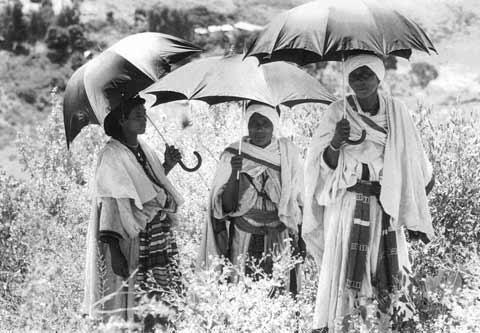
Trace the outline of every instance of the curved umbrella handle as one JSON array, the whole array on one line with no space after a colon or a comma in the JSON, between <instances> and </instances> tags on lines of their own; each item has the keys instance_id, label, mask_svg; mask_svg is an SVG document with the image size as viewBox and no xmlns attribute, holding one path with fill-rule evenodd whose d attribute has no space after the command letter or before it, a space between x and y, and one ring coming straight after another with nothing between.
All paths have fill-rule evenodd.
<instances>
[{"instance_id":1,"label":"curved umbrella handle","mask_svg":"<svg viewBox=\"0 0 480 333\"><path fill-rule=\"evenodd\" d=\"M193 152L197 159L197 165L191 168L187 167L180 159L178 162L182 169L188 172L193 172L199 169L202 163L202 158L200 154L196 151Z\"/></svg>"},{"instance_id":2,"label":"curved umbrella handle","mask_svg":"<svg viewBox=\"0 0 480 333\"><path fill-rule=\"evenodd\" d=\"M362 132L361 136L358 140L354 140L348 139L346 141L347 144L354 145L358 145L362 143L365 140L366 136L366 130L362 130Z\"/></svg>"}]
</instances>

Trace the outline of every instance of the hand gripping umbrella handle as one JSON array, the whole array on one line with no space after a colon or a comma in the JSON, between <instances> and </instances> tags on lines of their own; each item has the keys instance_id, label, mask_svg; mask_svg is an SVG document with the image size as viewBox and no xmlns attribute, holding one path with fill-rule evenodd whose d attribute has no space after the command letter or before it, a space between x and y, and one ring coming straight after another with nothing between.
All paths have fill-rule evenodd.
<instances>
[{"instance_id":1,"label":"hand gripping umbrella handle","mask_svg":"<svg viewBox=\"0 0 480 333\"><path fill-rule=\"evenodd\" d=\"M196 156L197 160L197 165L191 168L187 167L180 159L178 162L182 169L188 172L193 172L199 169L202 163L202 158L198 152L196 151L194 151L194 155ZM153 126L154 127L156 131L165 143L168 144L168 143L165 138L152 120L147 114L146 116L147 118Z\"/></svg>"},{"instance_id":2,"label":"hand gripping umbrella handle","mask_svg":"<svg viewBox=\"0 0 480 333\"><path fill-rule=\"evenodd\" d=\"M196 151L193 152L197 159L197 164L193 167L191 168L187 167L180 159L178 162L182 169L188 172L193 172L199 169L202 164L202 158L200 154Z\"/></svg>"},{"instance_id":3,"label":"hand gripping umbrella handle","mask_svg":"<svg viewBox=\"0 0 480 333\"><path fill-rule=\"evenodd\" d=\"M357 140L347 139L345 142L350 145L358 145L362 143L365 140L366 136L366 130L362 130L362 132L361 137Z\"/></svg>"}]
</instances>

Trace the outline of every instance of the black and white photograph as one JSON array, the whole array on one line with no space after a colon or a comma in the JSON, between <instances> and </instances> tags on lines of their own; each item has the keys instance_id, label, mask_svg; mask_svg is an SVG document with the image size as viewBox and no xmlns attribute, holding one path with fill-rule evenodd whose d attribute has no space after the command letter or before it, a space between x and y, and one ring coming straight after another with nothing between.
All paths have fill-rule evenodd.
<instances>
[{"instance_id":1,"label":"black and white photograph","mask_svg":"<svg viewBox=\"0 0 480 333\"><path fill-rule=\"evenodd\" d=\"M480 323L480 0L0 0L0 332L279 333L479 333Z\"/></svg>"}]
</instances>

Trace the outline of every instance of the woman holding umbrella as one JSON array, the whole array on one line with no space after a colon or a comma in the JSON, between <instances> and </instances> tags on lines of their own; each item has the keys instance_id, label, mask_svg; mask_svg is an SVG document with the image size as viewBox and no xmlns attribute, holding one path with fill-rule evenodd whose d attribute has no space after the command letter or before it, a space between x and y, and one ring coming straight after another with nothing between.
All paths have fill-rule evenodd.
<instances>
[{"instance_id":1,"label":"woman holding umbrella","mask_svg":"<svg viewBox=\"0 0 480 333\"><path fill-rule=\"evenodd\" d=\"M85 298L84 303L85 311L91 315L104 311L108 315L114 315L126 320L134 320L132 309L136 297L135 284L139 284L141 288L147 287L149 281L153 281L156 289L167 291L178 291L180 287L179 274L177 262L177 246L171 227L176 221L176 212L183 199L166 176L181 158L179 151L172 146L167 146L163 165L152 149L137 136L145 132L146 118L144 99L137 96L122 102L119 106L107 115L104 124L105 131L111 138L100 153L95 173L93 191L94 208L88 238ZM150 275L153 279L146 279Z\"/></svg>"},{"instance_id":2,"label":"woman holding umbrella","mask_svg":"<svg viewBox=\"0 0 480 333\"><path fill-rule=\"evenodd\" d=\"M420 136L408 111L403 104L396 99L378 92L378 88L385 75L385 68L381 59L373 55L350 56L345 63L346 76L354 94L347 98L346 118L344 115L343 101L333 102L325 112L307 153L305 177L306 190L305 199L304 229L310 230L305 237L310 250L321 266L314 322L318 332L336 332L336 324L346 322L355 309L377 300L380 311L386 315L392 314L392 293L402 287L402 275L408 275L409 263L407 247L403 226L407 225L409 229L426 241L434 236L428 204L427 195L433 186L432 167L426 156ZM357 145L346 144L349 136L358 137L363 131L367 132L365 140Z\"/></svg>"},{"instance_id":3,"label":"woman holding umbrella","mask_svg":"<svg viewBox=\"0 0 480 333\"><path fill-rule=\"evenodd\" d=\"M302 160L297 147L286 138L278 137L279 115L274 107L250 101L246 110L246 121L248 125L248 136L226 148L219 160L210 195L209 218L204 229L200 259L202 263L208 264L210 255L222 255L251 275L254 271L254 265L259 265L266 274L271 274L273 265L272 256L280 254L285 248L287 238L293 238L293 247L304 251L303 242L300 238L303 200L302 196L303 184L303 174ZM295 294L299 286L295 274L291 271L288 289ZM241 155L238 154L241 143Z\"/></svg>"}]
</instances>

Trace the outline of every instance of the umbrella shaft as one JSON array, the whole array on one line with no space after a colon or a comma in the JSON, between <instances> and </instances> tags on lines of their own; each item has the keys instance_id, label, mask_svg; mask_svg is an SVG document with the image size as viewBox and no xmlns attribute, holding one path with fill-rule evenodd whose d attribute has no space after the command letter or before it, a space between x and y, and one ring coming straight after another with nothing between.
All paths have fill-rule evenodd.
<instances>
[{"instance_id":1,"label":"umbrella shaft","mask_svg":"<svg viewBox=\"0 0 480 333\"><path fill-rule=\"evenodd\" d=\"M343 101L343 118L346 118L346 95L345 76L345 58L343 52L342 55L342 83Z\"/></svg>"},{"instance_id":2,"label":"umbrella shaft","mask_svg":"<svg viewBox=\"0 0 480 333\"><path fill-rule=\"evenodd\" d=\"M148 120L153 126L158 134L167 145L168 145L168 142L167 141L158 128L152 120L147 114L146 116Z\"/></svg>"},{"instance_id":3,"label":"umbrella shaft","mask_svg":"<svg viewBox=\"0 0 480 333\"><path fill-rule=\"evenodd\" d=\"M244 99L242 102L242 107L241 128L241 132L239 146L239 151L238 155L241 155L242 145L242 141L243 137L242 135L243 123L245 122L246 106L246 102ZM239 180L240 172L241 171L237 171L237 175L236 179L237 181Z\"/></svg>"}]
</instances>

